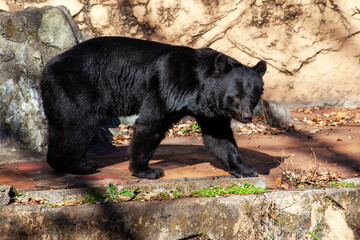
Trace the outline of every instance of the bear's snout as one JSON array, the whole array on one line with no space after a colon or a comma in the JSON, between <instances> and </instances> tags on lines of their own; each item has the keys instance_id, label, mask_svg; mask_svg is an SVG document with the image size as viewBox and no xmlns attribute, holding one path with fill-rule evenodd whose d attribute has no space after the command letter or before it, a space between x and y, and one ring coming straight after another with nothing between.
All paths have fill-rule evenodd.
<instances>
[{"instance_id":1,"label":"bear's snout","mask_svg":"<svg viewBox=\"0 0 360 240\"><path fill-rule=\"evenodd\" d=\"M252 118L252 113L250 112L246 112L242 113L242 118L243 122L251 122Z\"/></svg>"},{"instance_id":2,"label":"bear's snout","mask_svg":"<svg viewBox=\"0 0 360 240\"><path fill-rule=\"evenodd\" d=\"M243 123L247 123L251 122L253 115L251 112L242 112L238 113L240 112L233 114L233 118Z\"/></svg>"}]
</instances>

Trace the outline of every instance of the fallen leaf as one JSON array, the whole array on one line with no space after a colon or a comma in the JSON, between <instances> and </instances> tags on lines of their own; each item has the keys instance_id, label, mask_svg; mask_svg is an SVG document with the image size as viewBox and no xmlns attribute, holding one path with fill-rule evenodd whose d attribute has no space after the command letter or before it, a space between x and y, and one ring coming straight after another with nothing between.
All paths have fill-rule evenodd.
<instances>
[{"instance_id":1,"label":"fallen leaf","mask_svg":"<svg viewBox=\"0 0 360 240\"><path fill-rule=\"evenodd\" d=\"M311 113L311 107L310 109L309 107L305 109L304 112L306 114Z\"/></svg>"},{"instance_id":2,"label":"fallen leaf","mask_svg":"<svg viewBox=\"0 0 360 240\"><path fill-rule=\"evenodd\" d=\"M119 200L124 201L128 201L132 198L127 196L121 195L119 196Z\"/></svg>"},{"instance_id":3,"label":"fallen leaf","mask_svg":"<svg viewBox=\"0 0 360 240\"><path fill-rule=\"evenodd\" d=\"M280 186L282 182L282 178L276 178L275 183L277 186Z\"/></svg>"},{"instance_id":4,"label":"fallen leaf","mask_svg":"<svg viewBox=\"0 0 360 240\"><path fill-rule=\"evenodd\" d=\"M282 188L286 190L289 190L290 189L290 185L289 184L285 182L286 183L283 183L279 186Z\"/></svg>"},{"instance_id":5,"label":"fallen leaf","mask_svg":"<svg viewBox=\"0 0 360 240\"><path fill-rule=\"evenodd\" d=\"M341 112L337 113L334 117L335 117L335 121L340 121L340 120L345 118L347 115L347 113Z\"/></svg>"}]
</instances>

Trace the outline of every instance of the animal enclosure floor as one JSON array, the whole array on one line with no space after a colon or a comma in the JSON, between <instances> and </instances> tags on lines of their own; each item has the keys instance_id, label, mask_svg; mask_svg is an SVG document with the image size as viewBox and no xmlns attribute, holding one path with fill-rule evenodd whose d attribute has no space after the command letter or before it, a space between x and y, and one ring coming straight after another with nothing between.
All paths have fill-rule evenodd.
<instances>
[{"instance_id":1,"label":"animal enclosure floor","mask_svg":"<svg viewBox=\"0 0 360 240\"><path fill-rule=\"evenodd\" d=\"M294 124L286 131L275 131L271 133L259 133L243 134L235 133L235 137L239 147L245 163L257 168L260 176L265 177L267 188L290 187L283 184L284 177L289 173L301 173L306 174L327 172L326 175L345 178L358 177L360 172L360 109L328 108L309 108L292 111L292 115L300 124ZM98 163L100 171L91 175L77 175L55 172L50 168L42 156L35 161L27 161L26 157L21 161L0 161L0 184L12 185L18 188L61 188L77 186L95 186L111 183L124 183L130 181L138 181L137 177L132 176L128 169L128 162L126 158L127 146L117 146L116 151L110 154L99 156L89 156L88 158ZM203 149L201 136L188 136L184 137L165 138L150 162L150 167L158 167L165 170L165 179L174 178L217 176L229 175L221 166L218 161Z\"/></svg>"}]
</instances>

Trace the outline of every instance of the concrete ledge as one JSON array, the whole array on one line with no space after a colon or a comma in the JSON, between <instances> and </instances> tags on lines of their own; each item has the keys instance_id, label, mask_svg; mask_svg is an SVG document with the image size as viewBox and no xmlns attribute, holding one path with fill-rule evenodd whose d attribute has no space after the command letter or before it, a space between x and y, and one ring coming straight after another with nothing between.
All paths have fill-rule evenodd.
<instances>
[{"instance_id":1,"label":"concrete ledge","mask_svg":"<svg viewBox=\"0 0 360 240\"><path fill-rule=\"evenodd\" d=\"M168 192L178 189L184 192L188 192L205 187L216 186L226 187L232 184L238 184L249 183L259 187L265 187L265 179L260 177L254 178L236 178L232 176L223 176L219 177L212 177L190 178L156 180L145 180L133 181L122 184L116 184L115 186L118 193L123 189L129 189L131 190L138 189L142 192L149 192L153 193ZM20 191L22 195L17 197L21 202L25 202L29 199L38 200L45 200L50 203L57 204L66 201L72 201L85 196L85 193L89 191L94 194L99 194L110 193L107 185L96 187L83 188L65 189L43 189L35 188Z\"/></svg>"},{"instance_id":2,"label":"concrete ledge","mask_svg":"<svg viewBox=\"0 0 360 240\"><path fill-rule=\"evenodd\" d=\"M253 184L254 186L259 187L266 188L265 178L261 177L249 178L237 178L233 176L215 176L213 177L203 177L183 178L175 179L153 180L144 180L128 182L122 185L117 185L117 190L128 189L134 190L132 189L138 188L143 191L147 191L151 192L158 193L166 191L172 191L178 189L185 192L188 192L205 187L216 186L226 187L234 183L240 185L247 183Z\"/></svg>"},{"instance_id":3,"label":"concrete ledge","mask_svg":"<svg viewBox=\"0 0 360 240\"><path fill-rule=\"evenodd\" d=\"M316 234L323 239L360 239L360 188L351 188L296 191L280 191L257 195L236 196L208 198L182 198L173 200L155 201L135 201L112 204L88 205L56 207L51 207L43 205L10 205L2 208L0 212L0 236L6 236L2 239L25 239L29 237L33 239L173 239L180 239L192 236L202 235L211 239L309 239L308 231L317 231Z\"/></svg>"}]
</instances>

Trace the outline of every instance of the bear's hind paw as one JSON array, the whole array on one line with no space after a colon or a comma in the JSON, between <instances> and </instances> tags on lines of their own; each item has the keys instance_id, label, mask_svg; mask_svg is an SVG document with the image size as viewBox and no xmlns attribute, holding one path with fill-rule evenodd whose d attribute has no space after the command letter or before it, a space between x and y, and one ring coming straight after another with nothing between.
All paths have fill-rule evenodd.
<instances>
[{"instance_id":1,"label":"bear's hind paw","mask_svg":"<svg viewBox=\"0 0 360 240\"><path fill-rule=\"evenodd\" d=\"M238 178L253 177L258 177L258 173L256 169L250 166L243 164L241 166L241 170L234 171L230 171L231 174Z\"/></svg>"}]
</instances>

